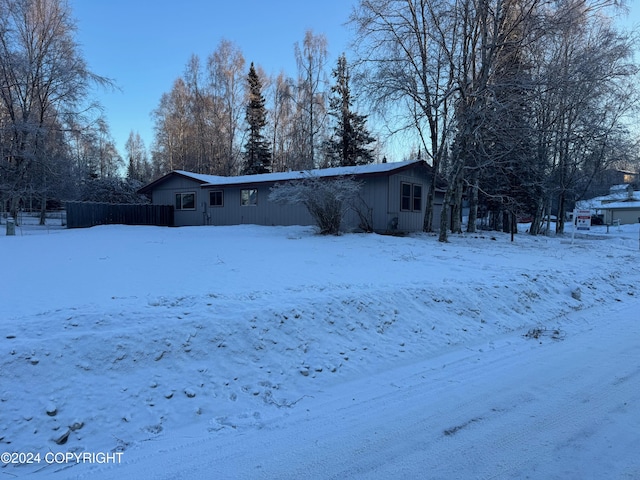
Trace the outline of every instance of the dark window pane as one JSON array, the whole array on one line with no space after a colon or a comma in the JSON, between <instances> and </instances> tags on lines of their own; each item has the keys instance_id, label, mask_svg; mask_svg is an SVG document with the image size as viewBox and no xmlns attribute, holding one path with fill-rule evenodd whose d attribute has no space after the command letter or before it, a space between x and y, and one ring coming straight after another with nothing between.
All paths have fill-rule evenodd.
<instances>
[{"instance_id":1,"label":"dark window pane","mask_svg":"<svg viewBox=\"0 0 640 480\"><path fill-rule=\"evenodd\" d=\"M422 193L422 187L419 185L414 185L413 188L413 210L416 211L421 211Z\"/></svg>"},{"instance_id":2,"label":"dark window pane","mask_svg":"<svg viewBox=\"0 0 640 480\"><path fill-rule=\"evenodd\" d=\"M210 192L210 206L223 206L223 192L221 191L214 191Z\"/></svg>"},{"instance_id":3,"label":"dark window pane","mask_svg":"<svg viewBox=\"0 0 640 480\"><path fill-rule=\"evenodd\" d=\"M401 210L411 210L411 184L405 183L401 183Z\"/></svg>"},{"instance_id":4,"label":"dark window pane","mask_svg":"<svg viewBox=\"0 0 640 480\"><path fill-rule=\"evenodd\" d=\"M187 193L189 194L183 194L182 203L182 208L185 209L195 209L195 194L191 193Z\"/></svg>"}]
</instances>

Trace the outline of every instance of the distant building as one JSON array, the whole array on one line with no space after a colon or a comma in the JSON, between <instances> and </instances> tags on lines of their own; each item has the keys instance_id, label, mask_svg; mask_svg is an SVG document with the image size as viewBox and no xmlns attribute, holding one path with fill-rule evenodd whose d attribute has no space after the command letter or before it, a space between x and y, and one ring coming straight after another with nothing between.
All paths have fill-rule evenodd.
<instances>
[{"instance_id":1,"label":"distant building","mask_svg":"<svg viewBox=\"0 0 640 480\"><path fill-rule=\"evenodd\" d=\"M634 190L632 184L623 184L610 187L610 193L607 195L596 197L589 200L578 201L575 208L584 209L590 209L593 214L601 216L604 223L610 225L618 222L622 224L640 223L640 192Z\"/></svg>"}]
</instances>

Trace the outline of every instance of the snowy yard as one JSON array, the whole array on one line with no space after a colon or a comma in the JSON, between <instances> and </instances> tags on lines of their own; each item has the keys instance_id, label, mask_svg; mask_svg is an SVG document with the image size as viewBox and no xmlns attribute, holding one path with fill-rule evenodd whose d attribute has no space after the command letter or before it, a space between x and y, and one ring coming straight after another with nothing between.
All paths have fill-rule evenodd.
<instances>
[{"instance_id":1,"label":"snowy yard","mask_svg":"<svg viewBox=\"0 0 640 480\"><path fill-rule=\"evenodd\" d=\"M429 235L398 237L357 234L321 238L309 227L207 227L173 228L110 226L81 229L18 227L16 237L0 237L3 279L0 288L0 451L39 454L39 460L29 464L0 463L2 478L367 478L533 478L640 478L640 257L638 224L615 228L597 227L575 238L515 236L493 232L453 236L446 245ZM120 463L50 462L65 452L119 453Z\"/></svg>"}]
</instances>

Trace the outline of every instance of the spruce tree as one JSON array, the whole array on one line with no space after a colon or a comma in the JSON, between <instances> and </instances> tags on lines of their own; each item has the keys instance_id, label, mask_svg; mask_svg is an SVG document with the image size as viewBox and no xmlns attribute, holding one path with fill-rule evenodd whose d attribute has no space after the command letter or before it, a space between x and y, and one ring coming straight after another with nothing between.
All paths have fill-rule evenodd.
<instances>
[{"instance_id":1,"label":"spruce tree","mask_svg":"<svg viewBox=\"0 0 640 480\"><path fill-rule=\"evenodd\" d=\"M355 113L351 109L353 103L349 83L350 77L346 58L343 53L338 59L337 68L331 73L337 82L331 89L333 95L330 101L330 115L336 119L332 137L328 142L326 150L329 161L333 166L348 166L368 164L374 160L372 152L367 146L375 141L366 128L366 116Z\"/></svg>"},{"instance_id":2,"label":"spruce tree","mask_svg":"<svg viewBox=\"0 0 640 480\"><path fill-rule=\"evenodd\" d=\"M245 156L245 165L243 170L243 174L256 174L267 173L271 171L271 152L268 142L262 133L262 129L266 126L266 116L265 99L262 93L262 85L260 79L255 70L253 62L251 65L247 79L249 90L249 101L246 108L246 121L248 125L248 137L245 147L244 158Z\"/></svg>"}]
</instances>

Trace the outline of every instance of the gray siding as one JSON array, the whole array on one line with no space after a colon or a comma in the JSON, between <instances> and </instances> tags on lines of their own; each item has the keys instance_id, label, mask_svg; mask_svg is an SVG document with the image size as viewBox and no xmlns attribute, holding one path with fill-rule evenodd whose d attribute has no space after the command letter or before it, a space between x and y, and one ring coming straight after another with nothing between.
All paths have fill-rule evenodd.
<instances>
[{"instance_id":1,"label":"gray siding","mask_svg":"<svg viewBox=\"0 0 640 480\"><path fill-rule=\"evenodd\" d=\"M361 205L363 209L371 209L371 215L373 223L373 227L375 231L383 232L389 230L389 226L393 215L389 208L389 197L388 186L389 182L387 176L380 176L378 177L370 177L363 182L363 187L360 193L363 201L365 205ZM359 223L359 219L356 213L352 212L348 215L349 220L348 224L353 225L354 229Z\"/></svg>"},{"instance_id":2,"label":"gray siding","mask_svg":"<svg viewBox=\"0 0 640 480\"><path fill-rule=\"evenodd\" d=\"M211 188L210 190L223 191L224 201L224 207L208 207L209 221L211 225L233 225L240 224L277 225L314 225L315 223L305 206L299 205L286 205L274 204L268 200L269 191L273 184L258 186L257 205L249 206L242 206L240 200L242 188L232 187ZM371 207L373 224L375 231L385 231L389 229L390 222L395 214L389 211L388 178L384 176L368 178L361 191L361 198L366 205L361 206L364 212ZM356 211L348 211L343 220L342 228L347 232L359 229L360 220Z\"/></svg>"},{"instance_id":3,"label":"gray siding","mask_svg":"<svg viewBox=\"0 0 640 480\"><path fill-rule=\"evenodd\" d=\"M413 169L396 174L389 177L389 186L390 208L392 214L398 218L398 231L420 231L423 227L427 195L429 191L428 179L425 175L421 175L417 169ZM413 205L411 205L411 210L402 210L401 205L401 185L404 183L421 186L421 200L419 210L413 210Z\"/></svg>"},{"instance_id":4,"label":"gray siding","mask_svg":"<svg viewBox=\"0 0 640 480\"><path fill-rule=\"evenodd\" d=\"M604 205L602 209L605 213L604 220L606 224L613 224L617 220L622 224L631 224L638 223L640 219L640 208L636 209L614 209L610 210L606 209L606 205Z\"/></svg>"},{"instance_id":5,"label":"gray siding","mask_svg":"<svg viewBox=\"0 0 640 480\"><path fill-rule=\"evenodd\" d=\"M312 225L314 222L304 206L296 205L280 205L272 203L268 199L270 189L273 184L263 184L256 186L249 187L257 189L257 205L241 206L241 191L246 187L213 187L202 191L206 195L208 220L211 225L235 225L239 224L278 225ZM220 207L209 207L209 191L222 191L224 205Z\"/></svg>"},{"instance_id":6,"label":"gray siding","mask_svg":"<svg viewBox=\"0 0 640 480\"><path fill-rule=\"evenodd\" d=\"M199 182L182 177L173 177L168 179L160 185L153 189L152 194L152 203L158 205L171 205L175 206L175 199L176 193L195 193L195 210L174 210L174 225L178 226L201 225L205 224L205 206L202 202L208 202L208 193L202 190Z\"/></svg>"}]
</instances>

